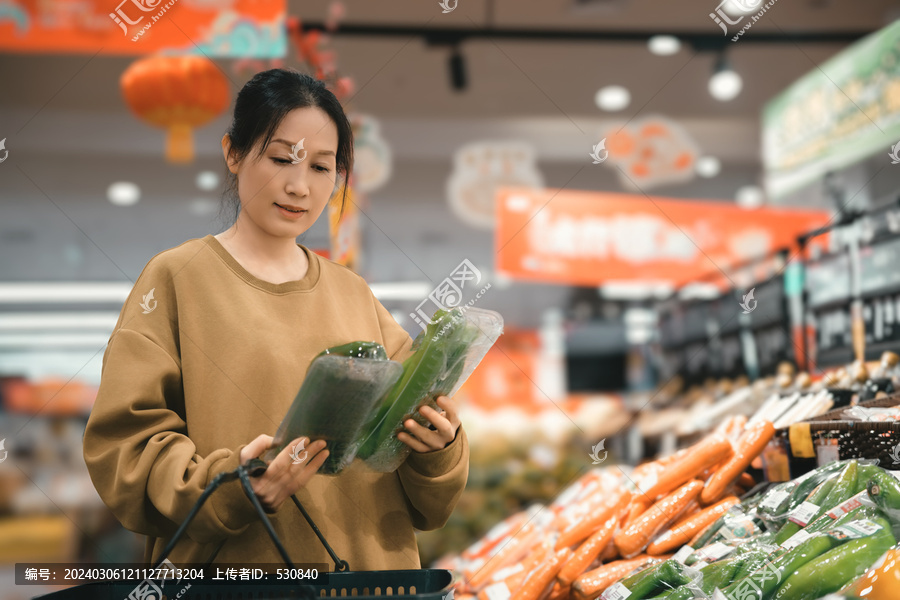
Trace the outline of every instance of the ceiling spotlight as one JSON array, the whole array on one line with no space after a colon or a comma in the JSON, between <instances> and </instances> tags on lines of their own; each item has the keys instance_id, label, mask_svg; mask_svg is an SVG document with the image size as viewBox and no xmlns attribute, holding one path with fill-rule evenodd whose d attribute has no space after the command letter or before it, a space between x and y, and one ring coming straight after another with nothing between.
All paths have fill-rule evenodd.
<instances>
[{"instance_id":1,"label":"ceiling spotlight","mask_svg":"<svg viewBox=\"0 0 900 600\"><path fill-rule=\"evenodd\" d=\"M454 47L448 62L452 89L455 91L462 91L466 89L467 85L467 74L465 60L461 54L458 47Z\"/></svg>"},{"instance_id":2,"label":"ceiling spotlight","mask_svg":"<svg viewBox=\"0 0 900 600\"><path fill-rule=\"evenodd\" d=\"M743 208L748 209L752 209L757 208L764 204L765 199L765 195L762 189L755 185L748 185L737 189L735 198L738 205Z\"/></svg>"},{"instance_id":3,"label":"ceiling spotlight","mask_svg":"<svg viewBox=\"0 0 900 600\"><path fill-rule=\"evenodd\" d=\"M136 184L129 182L117 182L110 185L107 190L107 198L113 204L119 206L130 206L136 204L140 198L140 189Z\"/></svg>"},{"instance_id":4,"label":"ceiling spotlight","mask_svg":"<svg viewBox=\"0 0 900 600\"><path fill-rule=\"evenodd\" d=\"M681 43L677 37L669 35L657 35L649 38L648 43L648 47L651 53L660 56L668 56L677 53L681 47Z\"/></svg>"},{"instance_id":5,"label":"ceiling spotlight","mask_svg":"<svg viewBox=\"0 0 900 600\"><path fill-rule=\"evenodd\" d=\"M695 165L695 169L698 175L705 178L712 178L717 176L721 169L720 161L716 157L710 156L703 156L698 158Z\"/></svg>"},{"instance_id":6,"label":"ceiling spotlight","mask_svg":"<svg viewBox=\"0 0 900 600\"><path fill-rule=\"evenodd\" d=\"M716 99L720 101L729 101L738 96L742 88L742 80L739 74L732 70L730 64L721 53L716 61L713 73L709 81L708 87L711 95Z\"/></svg>"},{"instance_id":7,"label":"ceiling spotlight","mask_svg":"<svg viewBox=\"0 0 900 600\"><path fill-rule=\"evenodd\" d=\"M196 178L196 184L198 188L204 191L213 191L219 184L219 176L216 172L210 171L201 171Z\"/></svg>"},{"instance_id":8,"label":"ceiling spotlight","mask_svg":"<svg viewBox=\"0 0 900 600\"><path fill-rule=\"evenodd\" d=\"M612 112L621 110L627 107L630 103L630 93L626 88L616 85L602 87L595 96L595 102L598 107L603 110Z\"/></svg>"}]
</instances>

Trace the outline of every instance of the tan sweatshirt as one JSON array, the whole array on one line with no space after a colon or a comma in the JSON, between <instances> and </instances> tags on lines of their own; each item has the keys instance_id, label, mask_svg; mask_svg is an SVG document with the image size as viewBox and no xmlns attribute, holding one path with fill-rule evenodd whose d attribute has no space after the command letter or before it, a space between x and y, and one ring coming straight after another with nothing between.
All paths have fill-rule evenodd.
<instances>
[{"instance_id":1,"label":"tan sweatshirt","mask_svg":"<svg viewBox=\"0 0 900 600\"><path fill-rule=\"evenodd\" d=\"M410 354L411 338L392 318L359 275L300 246L309 257L308 274L301 280L274 284L257 278L239 264L211 234L156 254L143 270L126 301L104 354L100 388L84 434L84 457L97 492L126 528L148 536L145 562L154 561L214 475L237 468L241 448L262 432L273 436L302 382L311 359L325 348L357 340L381 342L392 359L401 361ZM370 473L357 461L337 476L315 475L297 495L339 557L348 561L352 570L405 569L421 567L413 529L428 530L443 527L461 494L468 476L468 444L461 427L454 441L440 451L412 454L394 474ZM174 563L205 562L224 539L215 563L281 563L281 559L237 480L225 484L209 499L169 558ZM334 563L290 499L270 519L295 564L326 563L331 570Z\"/></svg>"}]
</instances>

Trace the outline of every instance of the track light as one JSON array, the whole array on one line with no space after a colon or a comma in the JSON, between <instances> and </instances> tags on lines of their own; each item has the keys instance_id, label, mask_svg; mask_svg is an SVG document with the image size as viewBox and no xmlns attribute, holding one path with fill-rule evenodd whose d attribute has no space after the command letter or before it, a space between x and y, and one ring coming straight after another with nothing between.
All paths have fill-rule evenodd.
<instances>
[{"instance_id":1,"label":"track light","mask_svg":"<svg viewBox=\"0 0 900 600\"><path fill-rule=\"evenodd\" d=\"M716 99L720 101L729 101L738 96L742 88L742 80L739 74L734 71L725 57L723 53L718 55L714 68L713 74L709 81L708 88L711 95Z\"/></svg>"},{"instance_id":2,"label":"track light","mask_svg":"<svg viewBox=\"0 0 900 600\"><path fill-rule=\"evenodd\" d=\"M458 47L454 47L449 59L449 66L451 85L454 91L464 91L467 87L467 76L465 60L461 54Z\"/></svg>"}]
</instances>

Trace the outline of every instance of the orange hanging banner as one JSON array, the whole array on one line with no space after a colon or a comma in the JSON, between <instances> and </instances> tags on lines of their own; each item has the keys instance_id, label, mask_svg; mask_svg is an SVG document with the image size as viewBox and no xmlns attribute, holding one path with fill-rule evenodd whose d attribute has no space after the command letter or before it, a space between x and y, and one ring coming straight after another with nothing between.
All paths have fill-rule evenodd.
<instances>
[{"instance_id":1,"label":"orange hanging banner","mask_svg":"<svg viewBox=\"0 0 900 600\"><path fill-rule=\"evenodd\" d=\"M547 189L540 191L521 188L503 188L497 195L497 224L495 236L497 271L514 278L594 287L610 281L654 281L678 285L697 280L718 269L730 269L733 265L785 248L796 246L797 236L827 223L831 217L828 211L766 208L744 209L734 204L714 201L679 200L641 195Z\"/></svg>"},{"instance_id":2,"label":"orange hanging banner","mask_svg":"<svg viewBox=\"0 0 900 600\"><path fill-rule=\"evenodd\" d=\"M283 58L287 50L286 17L286 0L120 0L44 0L40 2L24 0L11 0L0 6L0 51L26 53L73 53L119 55L140 55L161 52L173 54L198 54L210 57L252 58Z\"/></svg>"}]
</instances>

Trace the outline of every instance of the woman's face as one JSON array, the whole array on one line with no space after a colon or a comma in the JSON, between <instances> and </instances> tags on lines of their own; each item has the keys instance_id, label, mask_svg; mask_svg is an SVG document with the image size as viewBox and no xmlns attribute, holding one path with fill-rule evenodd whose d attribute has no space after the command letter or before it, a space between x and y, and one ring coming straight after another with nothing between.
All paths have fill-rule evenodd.
<instances>
[{"instance_id":1,"label":"woman's face","mask_svg":"<svg viewBox=\"0 0 900 600\"><path fill-rule=\"evenodd\" d=\"M273 236L295 238L309 229L319 217L334 191L336 176L336 154L338 146L338 134L336 125L322 109L316 107L296 108L286 115L260 158L256 158L253 151L238 165L228 158L229 139L223 139L223 148L229 169L238 179L238 192L242 209L239 217L249 219L260 229ZM297 213L290 213L285 209L296 209Z\"/></svg>"}]
</instances>

